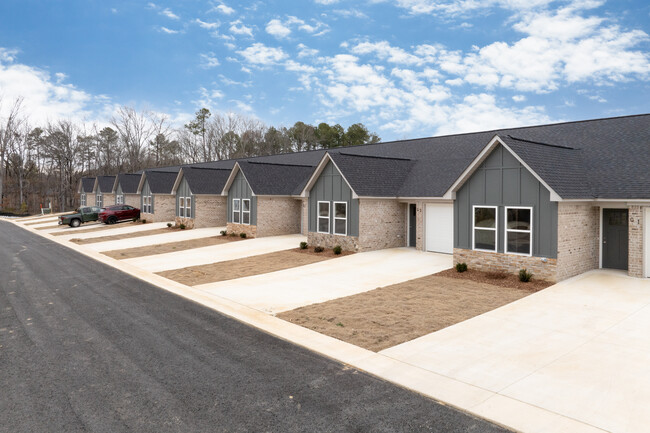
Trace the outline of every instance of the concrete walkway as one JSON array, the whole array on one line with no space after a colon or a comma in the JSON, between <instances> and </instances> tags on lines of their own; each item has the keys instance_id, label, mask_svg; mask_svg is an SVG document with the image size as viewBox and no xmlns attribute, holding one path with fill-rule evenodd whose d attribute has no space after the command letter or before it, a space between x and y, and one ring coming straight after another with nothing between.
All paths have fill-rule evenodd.
<instances>
[{"instance_id":1,"label":"concrete walkway","mask_svg":"<svg viewBox=\"0 0 650 433\"><path fill-rule=\"evenodd\" d=\"M492 397L470 409L482 416L490 416L496 412L509 412L513 418L532 416L521 407L541 408L611 432L647 432L650 423L650 280L631 278L621 272L600 270L587 273L505 306L440 331L380 352L384 355L494 393Z\"/></svg>"},{"instance_id":2,"label":"concrete walkway","mask_svg":"<svg viewBox=\"0 0 650 433\"><path fill-rule=\"evenodd\" d=\"M306 241L306 237L299 235L286 235L280 236L250 239L242 241L232 242L189 250L135 258L123 260L124 262L150 272L160 272L166 270L180 269L185 267L209 264L279 251L298 247L300 242Z\"/></svg>"},{"instance_id":3,"label":"concrete walkway","mask_svg":"<svg viewBox=\"0 0 650 433\"><path fill-rule=\"evenodd\" d=\"M266 274L196 286L196 288L265 312L273 314L307 305L326 301L421 277L452 267L452 255L419 252L410 248L397 248L356 254Z\"/></svg>"},{"instance_id":4,"label":"concrete walkway","mask_svg":"<svg viewBox=\"0 0 650 433\"><path fill-rule=\"evenodd\" d=\"M133 248L175 242L211 237L216 236L220 236L220 232L226 227L211 227L209 228L203 228L187 230L175 231L169 233L140 237L136 237L124 240L100 242L92 244L88 244L87 247L96 251L108 251L120 249Z\"/></svg>"}]
</instances>

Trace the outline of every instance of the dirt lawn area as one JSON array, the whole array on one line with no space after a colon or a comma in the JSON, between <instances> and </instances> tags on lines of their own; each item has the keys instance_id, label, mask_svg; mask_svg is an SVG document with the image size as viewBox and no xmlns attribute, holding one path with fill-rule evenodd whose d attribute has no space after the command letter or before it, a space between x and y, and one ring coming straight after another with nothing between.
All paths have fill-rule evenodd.
<instances>
[{"instance_id":1,"label":"dirt lawn area","mask_svg":"<svg viewBox=\"0 0 650 433\"><path fill-rule=\"evenodd\" d=\"M495 285L481 281L473 281L471 277L489 279L482 273L465 273L464 277L450 278L442 275L452 272L458 274L454 269L428 276L354 295L304 307L278 314L279 318L373 351L379 351L436 331L476 316L517 300L550 285L547 281L542 284L524 283L529 285L522 287L503 287L503 285L513 285L511 280L498 278Z\"/></svg>"},{"instance_id":2,"label":"dirt lawn area","mask_svg":"<svg viewBox=\"0 0 650 433\"><path fill-rule=\"evenodd\" d=\"M135 237L139 237L146 236L168 233L179 230L180 229L170 228L165 228L155 229L143 231L132 233L127 233L119 235L111 235L99 237L82 239L76 238L69 240L72 242L81 245L109 241L127 239Z\"/></svg>"},{"instance_id":3,"label":"dirt lawn area","mask_svg":"<svg viewBox=\"0 0 650 433\"><path fill-rule=\"evenodd\" d=\"M103 254L115 259L126 259L154 255L186 250L215 245L230 242L240 241L245 240L239 237L223 236L214 236L212 237L202 238L168 243L151 245L140 247L116 250L101 252Z\"/></svg>"},{"instance_id":4,"label":"dirt lawn area","mask_svg":"<svg viewBox=\"0 0 650 433\"><path fill-rule=\"evenodd\" d=\"M325 251L321 253L315 253L310 250L302 250L298 249L287 250L264 254L233 260L160 272L156 273L169 279L191 286L240 278L292 268L338 257L330 251ZM343 253L339 257L348 254Z\"/></svg>"},{"instance_id":5,"label":"dirt lawn area","mask_svg":"<svg viewBox=\"0 0 650 433\"><path fill-rule=\"evenodd\" d=\"M138 224L131 221L122 222L110 225L99 222L89 223L84 224L81 228L73 228L69 227L65 230L60 232L50 233L50 235L55 236L60 236L74 234L95 233L100 230L105 229L120 228L132 225Z\"/></svg>"}]
</instances>

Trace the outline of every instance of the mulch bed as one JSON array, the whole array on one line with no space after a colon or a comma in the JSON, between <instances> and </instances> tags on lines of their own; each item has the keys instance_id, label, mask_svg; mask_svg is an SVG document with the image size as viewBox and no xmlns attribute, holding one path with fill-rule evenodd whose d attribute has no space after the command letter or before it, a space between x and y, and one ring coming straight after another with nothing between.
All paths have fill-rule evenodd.
<instances>
[{"instance_id":1,"label":"mulch bed","mask_svg":"<svg viewBox=\"0 0 650 433\"><path fill-rule=\"evenodd\" d=\"M311 247L306 249L302 249L298 248L290 250L290 251L294 251L303 254L313 255L322 257L333 258L345 256L356 253L352 251L343 251L338 255L335 254L332 249L326 249L319 253L315 252L313 248Z\"/></svg>"},{"instance_id":2,"label":"mulch bed","mask_svg":"<svg viewBox=\"0 0 650 433\"><path fill-rule=\"evenodd\" d=\"M470 269L462 273L458 272L453 268L439 272L435 275L443 277L468 280L510 288L534 291L538 291L546 288L554 284L554 283L543 280L539 280L534 277L528 282L521 282L516 274L510 274L498 272L487 272Z\"/></svg>"}]
</instances>

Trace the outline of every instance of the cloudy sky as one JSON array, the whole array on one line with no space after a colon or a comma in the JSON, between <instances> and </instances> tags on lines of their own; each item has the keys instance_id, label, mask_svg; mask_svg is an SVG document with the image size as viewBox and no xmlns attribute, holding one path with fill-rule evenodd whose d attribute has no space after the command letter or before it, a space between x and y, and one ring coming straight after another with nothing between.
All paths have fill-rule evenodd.
<instances>
[{"instance_id":1,"label":"cloudy sky","mask_svg":"<svg viewBox=\"0 0 650 433\"><path fill-rule=\"evenodd\" d=\"M534 0L325 0L229 2L189 0L180 1L34 0L1 0L0 5L0 93L6 103L21 94L34 122L63 117L90 122L104 122L119 104L166 113L180 126L200 107L252 115L269 124L289 126L299 120L314 124L324 121L345 126L361 121L385 140L650 112L650 4L645 0L586 0L564 1Z\"/></svg>"}]
</instances>

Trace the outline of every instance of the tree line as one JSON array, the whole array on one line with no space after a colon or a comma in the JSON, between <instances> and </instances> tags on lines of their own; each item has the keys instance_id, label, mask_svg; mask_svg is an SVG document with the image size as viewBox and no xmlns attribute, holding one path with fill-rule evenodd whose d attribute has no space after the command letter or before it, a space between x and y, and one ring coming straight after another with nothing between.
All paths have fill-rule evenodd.
<instances>
[{"instance_id":1,"label":"tree line","mask_svg":"<svg viewBox=\"0 0 650 433\"><path fill-rule=\"evenodd\" d=\"M19 97L6 107L6 115L0 118L0 212L25 214L51 205L56 212L74 208L76 190L81 176L112 175L124 172L135 172L142 169L211 161L359 145L378 142L380 138L358 122L345 129L339 124L332 125L321 123L315 126L300 121L289 127L269 126L257 119L234 113L211 113L206 107L197 111L194 118L182 127L173 127L166 115L149 111L141 111L125 106L118 108L106 126L84 124L63 119L40 125L32 124L23 107L23 100ZM0 98L0 114L3 107Z\"/></svg>"}]
</instances>

